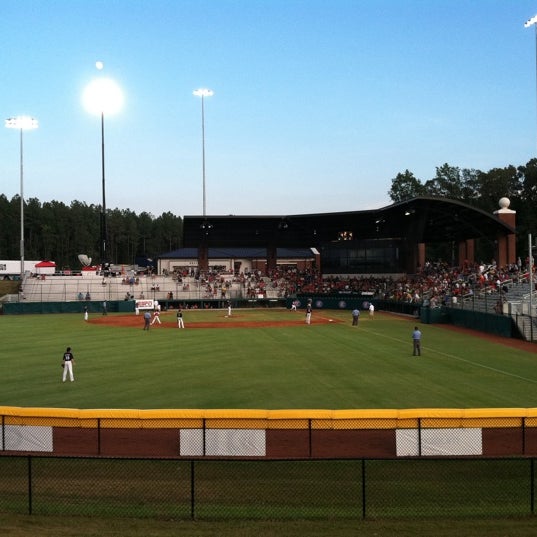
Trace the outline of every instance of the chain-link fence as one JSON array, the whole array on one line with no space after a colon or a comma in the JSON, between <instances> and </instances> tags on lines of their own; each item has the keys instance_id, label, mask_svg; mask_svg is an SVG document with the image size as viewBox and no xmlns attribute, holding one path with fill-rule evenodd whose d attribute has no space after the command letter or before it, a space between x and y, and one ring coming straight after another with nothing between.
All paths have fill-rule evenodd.
<instances>
[{"instance_id":1,"label":"chain-link fence","mask_svg":"<svg viewBox=\"0 0 537 537\"><path fill-rule=\"evenodd\" d=\"M28 456L0 456L0 512L24 514L187 519L348 519L406 517L516 516L535 514L535 458L500 459L422 459L374 460L370 459L294 460L213 460L72 458Z\"/></svg>"}]
</instances>

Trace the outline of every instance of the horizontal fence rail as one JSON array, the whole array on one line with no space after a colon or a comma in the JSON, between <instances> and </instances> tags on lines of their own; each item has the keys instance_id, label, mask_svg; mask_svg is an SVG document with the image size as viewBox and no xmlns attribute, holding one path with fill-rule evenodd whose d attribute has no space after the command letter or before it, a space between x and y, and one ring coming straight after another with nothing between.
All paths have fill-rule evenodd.
<instances>
[{"instance_id":1,"label":"horizontal fence rail","mask_svg":"<svg viewBox=\"0 0 537 537\"><path fill-rule=\"evenodd\" d=\"M58 456L149 457L211 457L281 459L439 457L496 457L537 456L537 409L449 409L351 410L94 410L0 407L0 456L14 454L48 454Z\"/></svg>"},{"instance_id":2,"label":"horizontal fence rail","mask_svg":"<svg viewBox=\"0 0 537 537\"><path fill-rule=\"evenodd\" d=\"M235 460L183 460L51 457L45 456L0 456L0 513L47 515L184 519L281 519L346 519L420 517L520 516L535 515L535 458L489 459L356 459L255 461Z\"/></svg>"}]
</instances>

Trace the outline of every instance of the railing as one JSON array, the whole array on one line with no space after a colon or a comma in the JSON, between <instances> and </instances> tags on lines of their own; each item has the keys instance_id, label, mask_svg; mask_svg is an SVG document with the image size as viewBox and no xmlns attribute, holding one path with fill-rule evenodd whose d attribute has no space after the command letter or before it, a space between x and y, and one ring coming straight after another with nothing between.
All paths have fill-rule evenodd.
<instances>
[{"instance_id":1,"label":"railing","mask_svg":"<svg viewBox=\"0 0 537 537\"><path fill-rule=\"evenodd\" d=\"M20 455L0 457L0 513L40 515L186 519L257 520L398 518L527 516L535 514L535 458L487 459L358 459L251 461L239 460L101 459Z\"/></svg>"},{"instance_id":2,"label":"railing","mask_svg":"<svg viewBox=\"0 0 537 537\"><path fill-rule=\"evenodd\" d=\"M284 519L497 516L532 516L535 511L535 458L537 454L537 409L265 410L91 410L0 407L0 512L37 514L192 519Z\"/></svg>"},{"instance_id":3,"label":"railing","mask_svg":"<svg viewBox=\"0 0 537 537\"><path fill-rule=\"evenodd\" d=\"M253 289L249 292L246 284L228 279L223 283L219 281L204 283L194 278L190 277L180 280L171 276L144 276L133 278L119 276L115 277L104 277L76 275L67 276L56 274L54 275L39 275L35 277L26 277L21 286L22 290L19 294L18 300L22 302L95 302L125 300L146 298L160 301L171 300L182 301L199 300L219 300L257 298L261 295L265 298L278 298L278 290L266 285L263 292L256 293Z\"/></svg>"}]
</instances>

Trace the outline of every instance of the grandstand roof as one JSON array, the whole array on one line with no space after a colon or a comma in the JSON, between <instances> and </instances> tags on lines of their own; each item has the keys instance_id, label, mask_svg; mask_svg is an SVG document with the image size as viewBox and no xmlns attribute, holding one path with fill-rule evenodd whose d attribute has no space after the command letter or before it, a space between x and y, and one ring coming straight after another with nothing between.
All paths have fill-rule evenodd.
<instances>
[{"instance_id":1,"label":"grandstand roof","mask_svg":"<svg viewBox=\"0 0 537 537\"><path fill-rule=\"evenodd\" d=\"M193 247L205 242L210 246L227 247L261 247L272 244L282 247L292 248L318 245L339 240L341 233L350 233L354 240L404 237L417 242L433 243L478 238L494 239L501 234L515 233L514 229L503 222L496 216L459 201L433 197L418 197L378 209L361 211L294 215L254 216L185 216L183 223L183 242L185 247Z\"/></svg>"},{"instance_id":2,"label":"grandstand roof","mask_svg":"<svg viewBox=\"0 0 537 537\"><path fill-rule=\"evenodd\" d=\"M267 249L262 247L215 248L208 248L208 259L240 259L245 258L250 259L254 259L258 258L263 259L267 259ZM277 248L277 257L284 259L294 258L305 259L315 258L311 248ZM188 247L190 248L182 248L160 255L160 259L197 259L198 255L198 248Z\"/></svg>"}]
</instances>

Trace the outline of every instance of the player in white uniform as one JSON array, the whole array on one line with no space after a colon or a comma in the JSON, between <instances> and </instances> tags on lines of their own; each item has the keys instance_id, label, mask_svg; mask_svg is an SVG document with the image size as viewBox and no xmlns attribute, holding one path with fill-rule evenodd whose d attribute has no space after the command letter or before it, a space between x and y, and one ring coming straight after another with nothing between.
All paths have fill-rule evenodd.
<instances>
[{"instance_id":1,"label":"player in white uniform","mask_svg":"<svg viewBox=\"0 0 537 537\"><path fill-rule=\"evenodd\" d=\"M151 325L156 324L154 323L158 322L158 324L162 324L160 318L160 313L159 309L156 309L153 314L153 321L152 319Z\"/></svg>"}]
</instances>

